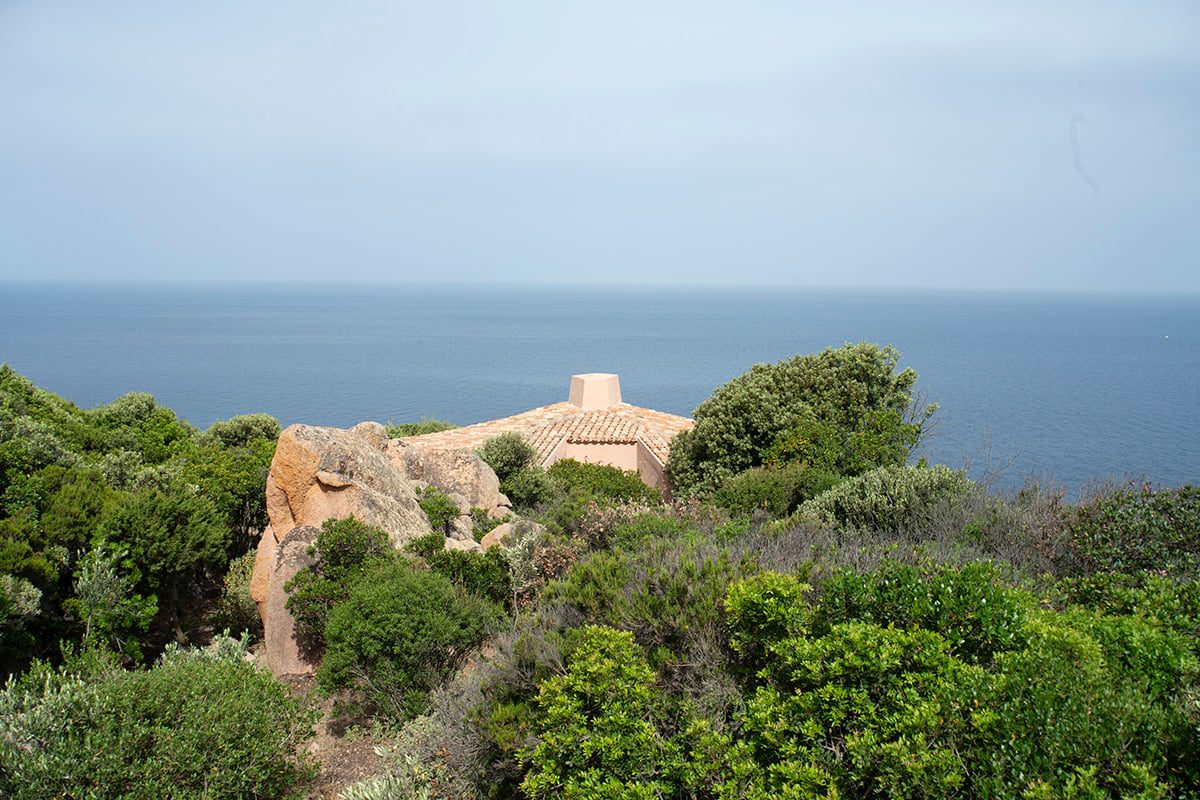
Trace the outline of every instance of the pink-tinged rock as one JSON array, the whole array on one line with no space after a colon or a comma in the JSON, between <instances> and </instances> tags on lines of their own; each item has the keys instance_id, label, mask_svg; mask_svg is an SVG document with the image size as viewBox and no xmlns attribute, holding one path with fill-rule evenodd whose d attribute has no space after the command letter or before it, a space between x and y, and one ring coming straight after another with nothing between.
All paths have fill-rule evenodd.
<instances>
[{"instance_id":1,"label":"pink-tinged rock","mask_svg":"<svg viewBox=\"0 0 1200 800\"><path fill-rule=\"evenodd\" d=\"M257 549L254 567L249 588L250 597L258 606L260 617L264 616L265 610L265 603L269 591L270 581L275 565L274 560L278 544L272 527L268 525L262 533Z\"/></svg>"},{"instance_id":2,"label":"pink-tinged rock","mask_svg":"<svg viewBox=\"0 0 1200 800\"><path fill-rule=\"evenodd\" d=\"M265 652L269 668L274 676L309 674L315 671L317 660L314 655L304 653L297 639L294 616L286 608L287 594L283 587L298 572L315 563L315 559L306 552L315 542L320 532L316 527L302 526L294 529L278 544L263 616Z\"/></svg>"},{"instance_id":3,"label":"pink-tinged rock","mask_svg":"<svg viewBox=\"0 0 1200 800\"><path fill-rule=\"evenodd\" d=\"M499 490L499 482L494 472L479 456L468 450L428 449L393 440L388 447L387 453L390 460L399 472L410 480L422 480L449 495L458 495L465 499L467 514L472 507L485 508L489 512L502 504L509 505Z\"/></svg>"},{"instance_id":4,"label":"pink-tinged rock","mask_svg":"<svg viewBox=\"0 0 1200 800\"><path fill-rule=\"evenodd\" d=\"M415 491L378 447L370 443L361 434L338 429L293 425L282 432L271 467L268 486L268 511L277 510L270 517L277 536L286 535L285 524L319 527L326 519L351 517L386 530L395 547L402 548L409 540L431 532L427 517L420 508Z\"/></svg>"},{"instance_id":5,"label":"pink-tinged rock","mask_svg":"<svg viewBox=\"0 0 1200 800\"><path fill-rule=\"evenodd\" d=\"M370 445L381 452L387 450L389 443L389 438L385 427L381 424L377 422L361 422L350 429L350 432L360 437Z\"/></svg>"},{"instance_id":6,"label":"pink-tinged rock","mask_svg":"<svg viewBox=\"0 0 1200 800\"><path fill-rule=\"evenodd\" d=\"M510 546L518 539L528 534L540 535L547 532L546 528L538 523L528 520L519 520L513 522L503 523L494 528L483 537L480 543L485 551L494 546Z\"/></svg>"}]
</instances>

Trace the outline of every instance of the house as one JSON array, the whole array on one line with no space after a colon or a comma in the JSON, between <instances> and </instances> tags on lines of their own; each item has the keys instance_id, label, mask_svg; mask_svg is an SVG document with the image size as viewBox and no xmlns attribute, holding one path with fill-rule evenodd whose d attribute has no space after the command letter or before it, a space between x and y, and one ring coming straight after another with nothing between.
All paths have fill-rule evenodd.
<instances>
[{"instance_id":1,"label":"house","mask_svg":"<svg viewBox=\"0 0 1200 800\"><path fill-rule=\"evenodd\" d=\"M642 480L654 488L667 489L667 482L664 470L672 437L680 431L692 427L693 419L638 407L622 402L618 374L589 373L572 376L568 400L508 417L445 431L403 438L405 443L441 449L476 449L489 439L506 432L520 433L537 452L541 466L547 467L564 458L640 471Z\"/></svg>"}]
</instances>

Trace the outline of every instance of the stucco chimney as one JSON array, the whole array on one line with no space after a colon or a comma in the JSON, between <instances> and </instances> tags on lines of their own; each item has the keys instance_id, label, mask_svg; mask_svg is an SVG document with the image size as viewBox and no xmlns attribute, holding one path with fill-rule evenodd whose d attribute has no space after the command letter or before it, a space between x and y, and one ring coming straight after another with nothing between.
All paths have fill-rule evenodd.
<instances>
[{"instance_id":1,"label":"stucco chimney","mask_svg":"<svg viewBox=\"0 0 1200 800\"><path fill-rule=\"evenodd\" d=\"M589 373L572 376L568 403L584 410L596 410L610 407L622 403L618 375L606 373Z\"/></svg>"}]
</instances>

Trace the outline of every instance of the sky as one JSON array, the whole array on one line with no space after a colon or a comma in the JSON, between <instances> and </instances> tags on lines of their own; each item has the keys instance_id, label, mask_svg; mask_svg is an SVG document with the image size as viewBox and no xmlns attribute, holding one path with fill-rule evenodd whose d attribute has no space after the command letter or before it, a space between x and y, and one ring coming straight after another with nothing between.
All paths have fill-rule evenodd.
<instances>
[{"instance_id":1,"label":"sky","mask_svg":"<svg viewBox=\"0 0 1200 800\"><path fill-rule=\"evenodd\" d=\"M547 0L404 2L163 2L0 0L0 279L175 280L903 288L1200 292L1200 3L1195 0L944 2L679 1L582 3Z\"/></svg>"}]
</instances>

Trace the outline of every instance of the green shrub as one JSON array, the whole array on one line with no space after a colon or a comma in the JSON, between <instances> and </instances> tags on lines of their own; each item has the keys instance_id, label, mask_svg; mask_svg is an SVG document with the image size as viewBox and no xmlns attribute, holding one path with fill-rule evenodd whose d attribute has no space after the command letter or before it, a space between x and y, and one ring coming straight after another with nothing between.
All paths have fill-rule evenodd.
<instances>
[{"instance_id":1,"label":"green shrub","mask_svg":"<svg viewBox=\"0 0 1200 800\"><path fill-rule=\"evenodd\" d=\"M842 478L836 473L826 470L807 466L802 463L793 462L771 467L755 467L738 474L722 484L712 495L711 502L736 514L748 515L759 510L764 510L774 517L784 517L794 512L799 505L836 485Z\"/></svg>"},{"instance_id":2,"label":"green shrub","mask_svg":"<svg viewBox=\"0 0 1200 800\"><path fill-rule=\"evenodd\" d=\"M486 441L477 451L478 455L493 469L502 485L515 475L535 465L537 461L537 452L519 433L506 432Z\"/></svg>"},{"instance_id":3,"label":"green shrub","mask_svg":"<svg viewBox=\"0 0 1200 800\"><path fill-rule=\"evenodd\" d=\"M578 489L591 498L612 501L639 502L657 504L662 502L661 492L645 484L637 471L623 470L613 466L580 462L573 459L562 459L554 463L546 473L567 492Z\"/></svg>"},{"instance_id":4,"label":"green shrub","mask_svg":"<svg viewBox=\"0 0 1200 800\"><path fill-rule=\"evenodd\" d=\"M431 486L427 486L422 489L418 502L421 509L427 515L434 531L439 531L445 536L449 536L451 524L460 516L460 511L456 504L444 493Z\"/></svg>"},{"instance_id":5,"label":"green shrub","mask_svg":"<svg viewBox=\"0 0 1200 800\"><path fill-rule=\"evenodd\" d=\"M455 585L468 592L501 605L506 604L512 598L508 564L500 548L494 547L484 553L442 549L426 559L431 569L449 578Z\"/></svg>"},{"instance_id":6,"label":"green shrub","mask_svg":"<svg viewBox=\"0 0 1200 800\"><path fill-rule=\"evenodd\" d=\"M798 355L775 364L755 364L749 371L720 387L694 411L695 426L673 438L667 470L677 496L709 493L740 472L766 463L770 458L809 459L812 465L845 473L844 460L878 465L903 463L912 447L919 441L924 423L937 407L913 408L913 386L918 375L910 369L895 373L899 355L893 348L861 343L810 355ZM827 438L837 455L818 457L800 441L812 438L804 425L830 428ZM843 453L855 439L854 453ZM773 450L783 441L785 451Z\"/></svg>"},{"instance_id":7,"label":"green shrub","mask_svg":"<svg viewBox=\"0 0 1200 800\"><path fill-rule=\"evenodd\" d=\"M351 588L345 601L332 608L325 630L326 654L317 674L320 684L327 689L360 688L384 714L401 720L422 712L427 692L447 677L466 657L503 614L497 606L456 589L445 576L396 560L379 563Z\"/></svg>"},{"instance_id":8,"label":"green shrub","mask_svg":"<svg viewBox=\"0 0 1200 800\"><path fill-rule=\"evenodd\" d=\"M1100 496L1081 506L1069 521L1069 534L1087 569L1091 571L1116 571L1121 572L1154 571L1189 577L1200 577L1200 488L1187 486L1171 489L1153 489L1147 484L1139 488L1129 487Z\"/></svg>"},{"instance_id":9,"label":"green shrub","mask_svg":"<svg viewBox=\"0 0 1200 800\"><path fill-rule=\"evenodd\" d=\"M1106 648L1088 633L1059 624L1050 616L1027 623L1027 648L999 654L994 670L981 677L970 693L972 734L966 756L971 764L977 796L989 798L1009 797L1045 782L1060 792L1078 771L1092 768L1106 795L1122 796L1131 766L1165 778L1165 768L1174 751L1195 754L1195 732L1172 704L1155 700L1119 663L1106 663ZM1193 764L1190 791L1197 789ZM1124 637L1123 647L1137 643Z\"/></svg>"},{"instance_id":10,"label":"green shrub","mask_svg":"<svg viewBox=\"0 0 1200 800\"><path fill-rule=\"evenodd\" d=\"M382 529L364 524L353 518L325 520L315 544L307 551L318 560L315 564L297 573L283 586L289 596L285 606L295 619L297 637L302 649L315 656L324 646L325 628L331 612L340 603L345 601L352 587L370 567L391 557L392 551L387 534ZM439 546L443 539L439 536Z\"/></svg>"},{"instance_id":11,"label":"green shrub","mask_svg":"<svg viewBox=\"0 0 1200 800\"><path fill-rule=\"evenodd\" d=\"M238 559L232 561L224 578L221 597L212 618L215 630L225 630L235 635L247 632L257 635L262 633L262 622L257 605L250 595L250 582L252 577L257 554L256 550L251 550Z\"/></svg>"},{"instance_id":12,"label":"green shrub","mask_svg":"<svg viewBox=\"0 0 1200 800\"><path fill-rule=\"evenodd\" d=\"M919 466L893 466L880 468L841 483L803 504L798 513L803 517L842 527L868 531L896 531L913 526L924 511L969 493L973 485L963 473L940 465L931 468Z\"/></svg>"},{"instance_id":13,"label":"green shrub","mask_svg":"<svg viewBox=\"0 0 1200 800\"><path fill-rule=\"evenodd\" d=\"M836 626L824 637L795 636L771 643L771 656L760 674L767 682L748 700L743 732L751 754L761 770L765 790L776 796L791 794L804 787L834 796L913 798L957 796L965 786L970 771L958 751L966 722L954 703L974 671L947 654L947 642L936 633L918 629L904 630L851 623Z\"/></svg>"},{"instance_id":14,"label":"green shrub","mask_svg":"<svg viewBox=\"0 0 1200 800\"><path fill-rule=\"evenodd\" d=\"M944 567L926 572L915 567L888 561L874 573L859 573L840 569L823 586L814 629L819 633L834 625L852 622L868 622L879 626L918 627L941 634L956 657L972 663L990 663L996 653L1024 647L1024 623L1033 600L1024 593L1002 586L996 570L991 564L980 562L965 565L960 568Z\"/></svg>"},{"instance_id":15,"label":"green shrub","mask_svg":"<svg viewBox=\"0 0 1200 800\"><path fill-rule=\"evenodd\" d=\"M629 798L686 797L704 793L717 781L721 755L728 750L729 740L711 732L704 724L684 719L672 720L681 733L670 736L657 725L668 714L654 688L655 674L629 634L598 626L589 626L582 630L578 647L571 653L566 673L543 683L537 699L540 714L535 727L540 741L522 755L530 768L520 787L528 797Z\"/></svg>"},{"instance_id":16,"label":"green shrub","mask_svg":"<svg viewBox=\"0 0 1200 800\"><path fill-rule=\"evenodd\" d=\"M486 441L477 451L478 455L492 468L500 482L500 489L509 499L514 507L530 509L548 501L556 494L557 486L539 465L537 452L519 433L506 432Z\"/></svg>"},{"instance_id":17,"label":"green shrub","mask_svg":"<svg viewBox=\"0 0 1200 800\"><path fill-rule=\"evenodd\" d=\"M15 800L40 800L51 797L105 800L282 798L295 796L299 785L315 771L306 759L296 760L297 747L311 736L316 714L289 695L287 688L245 660L245 641L226 643L211 654L171 649L151 670L134 672L105 669L80 672L70 667L53 669L42 663L0 692L0 793Z\"/></svg>"}]
</instances>

